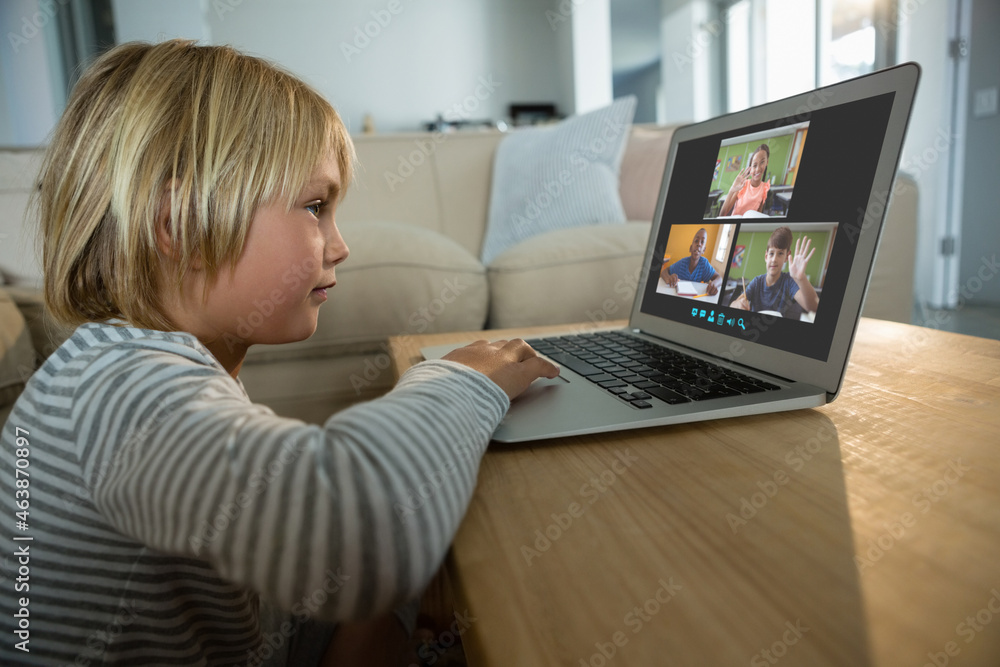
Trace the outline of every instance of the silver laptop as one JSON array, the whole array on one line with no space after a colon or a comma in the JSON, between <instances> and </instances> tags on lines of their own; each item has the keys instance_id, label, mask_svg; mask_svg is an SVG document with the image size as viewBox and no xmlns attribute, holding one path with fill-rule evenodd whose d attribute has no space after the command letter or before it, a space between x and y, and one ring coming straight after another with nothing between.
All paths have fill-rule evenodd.
<instances>
[{"instance_id":1,"label":"silver laptop","mask_svg":"<svg viewBox=\"0 0 1000 667\"><path fill-rule=\"evenodd\" d=\"M526 339L540 352L563 367L560 378L539 380L515 400L493 439L499 442L514 442L814 407L833 401L840 390L870 276L920 72L918 65L909 63L804 94L678 129L674 135L627 329ZM458 345L423 348L424 358L439 358Z\"/></svg>"}]
</instances>

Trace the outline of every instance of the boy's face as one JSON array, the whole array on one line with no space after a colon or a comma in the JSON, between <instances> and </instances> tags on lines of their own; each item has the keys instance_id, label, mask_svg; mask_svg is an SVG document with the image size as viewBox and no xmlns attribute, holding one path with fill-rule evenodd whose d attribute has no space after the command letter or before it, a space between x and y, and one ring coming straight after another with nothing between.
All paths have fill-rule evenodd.
<instances>
[{"instance_id":1,"label":"boy's face","mask_svg":"<svg viewBox=\"0 0 1000 667\"><path fill-rule=\"evenodd\" d=\"M768 276L773 279L778 277L782 271L782 268L788 256L788 250L776 248L769 245L766 252L765 259Z\"/></svg>"},{"instance_id":2,"label":"boy's face","mask_svg":"<svg viewBox=\"0 0 1000 667\"><path fill-rule=\"evenodd\" d=\"M349 251L335 224L334 211L341 185L341 177L335 157L331 154L321 161L290 210L286 212L283 200L260 207L251 223L243 251L233 271L222 270L211 288L203 316L220 338L227 333L247 345L257 343L274 344L304 340L316 331L319 307L327 300L326 290L336 284L334 267L347 258Z\"/></svg>"},{"instance_id":3,"label":"boy's face","mask_svg":"<svg viewBox=\"0 0 1000 667\"><path fill-rule=\"evenodd\" d=\"M768 159L767 155L763 150L759 150L754 155L751 161L750 168L750 179L753 186L759 186L767 167Z\"/></svg>"},{"instance_id":4,"label":"boy's face","mask_svg":"<svg viewBox=\"0 0 1000 667\"><path fill-rule=\"evenodd\" d=\"M691 257L700 257L704 252L707 240L707 233L703 230L699 230L694 237L690 247Z\"/></svg>"}]
</instances>

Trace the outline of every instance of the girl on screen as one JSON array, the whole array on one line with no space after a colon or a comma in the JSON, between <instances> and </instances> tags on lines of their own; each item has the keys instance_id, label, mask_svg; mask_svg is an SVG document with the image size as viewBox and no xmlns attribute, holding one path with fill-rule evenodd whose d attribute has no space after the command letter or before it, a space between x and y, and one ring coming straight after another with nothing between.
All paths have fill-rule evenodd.
<instances>
[{"instance_id":1,"label":"girl on screen","mask_svg":"<svg viewBox=\"0 0 1000 667\"><path fill-rule=\"evenodd\" d=\"M762 213L770 186L763 178L767 170L770 152L769 147L766 143L760 145L753 154L749 166L738 173L730 188L720 212L720 216L741 216L748 211L756 211Z\"/></svg>"}]
</instances>

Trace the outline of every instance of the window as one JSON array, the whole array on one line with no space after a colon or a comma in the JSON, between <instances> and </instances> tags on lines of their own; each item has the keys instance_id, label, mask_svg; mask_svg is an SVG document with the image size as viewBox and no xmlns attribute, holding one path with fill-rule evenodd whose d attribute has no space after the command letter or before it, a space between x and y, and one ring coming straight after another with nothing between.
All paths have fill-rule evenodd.
<instances>
[{"instance_id":1,"label":"window","mask_svg":"<svg viewBox=\"0 0 1000 667\"><path fill-rule=\"evenodd\" d=\"M727 261L729 252L729 243L731 236L731 232L732 224L722 224L715 255L715 260L724 266Z\"/></svg>"},{"instance_id":2,"label":"window","mask_svg":"<svg viewBox=\"0 0 1000 667\"><path fill-rule=\"evenodd\" d=\"M726 111L733 112L871 72L894 63L895 30L878 30L895 11L895 0L730 0L723 4L723 22L726 27L725 50L725 85Z\"/></svg>"},{"instance_id":3,"label":"window","mask_svg":"<svg viewBox=\"0 0 1000 667\"><path fill-rule=\"evenodd\" d=\"M826 85L874 71L876 56L876 13L875 0L822 0L819 29L820 40L819 45L819 85Z\"/></svg>"}]
</instances>

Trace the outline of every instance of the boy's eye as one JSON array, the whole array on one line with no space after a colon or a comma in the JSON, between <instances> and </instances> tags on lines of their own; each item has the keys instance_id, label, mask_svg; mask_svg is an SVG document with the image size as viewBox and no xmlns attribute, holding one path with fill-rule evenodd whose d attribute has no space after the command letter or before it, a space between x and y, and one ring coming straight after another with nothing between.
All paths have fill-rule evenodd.
<instances>
[{"instance_id":1,"label":"boy's eye","mask_svg":"<svg viewBox=\"0 0 1000 667\"><path fill-rule=\"evenodd\" d=\"M315 202L309 204L305 206L306 210L310 211L314 216L318 218L323 207L323 202Z\"/></svg>"}]
</instances>

